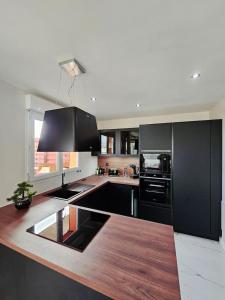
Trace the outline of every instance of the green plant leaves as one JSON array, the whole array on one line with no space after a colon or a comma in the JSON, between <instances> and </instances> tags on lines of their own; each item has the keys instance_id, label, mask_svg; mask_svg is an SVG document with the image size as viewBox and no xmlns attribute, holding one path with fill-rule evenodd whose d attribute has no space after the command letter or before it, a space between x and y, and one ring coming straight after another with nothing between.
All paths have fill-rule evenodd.
<instances>
[{"instance_id":1,"label":"green plant leaves","mask_svg":"<svg viewBox=\"0 0 225 300\"><path fill-rule=\"evenodd\" d=\"M14 193L11 197L7 198L7 201L13 201L15 203L19 201L21 201L26 198L27 198L31 201L33 196L37 193L36 191L32 192L30 190L33 186L33 185L25 181L22 182L17 184L18 187L17 188L14 192Z\"/></svg>"}]
</instances>

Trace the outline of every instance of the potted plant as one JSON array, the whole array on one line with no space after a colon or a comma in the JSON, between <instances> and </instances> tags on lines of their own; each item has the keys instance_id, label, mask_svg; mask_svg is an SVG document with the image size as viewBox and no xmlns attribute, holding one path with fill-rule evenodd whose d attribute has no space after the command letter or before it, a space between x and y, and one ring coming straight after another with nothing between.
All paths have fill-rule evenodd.
<instances>
[{"instance_id":1,"label":"potted plant","mask_svg":"<svg viewBox=\"0 0 225 300\"><path fill-rule=\"evenodd\" d=\"M35 192L31 192L30 189L31 187L32 189L33 185L28 183L29 182L23 182L19 183L17 189L15 190L13 195L9 198L7 198L7 201L13 201L17 209L28 208L32 201L32 197L36 194L36 190Z\"/></svg>"}]
</instances>

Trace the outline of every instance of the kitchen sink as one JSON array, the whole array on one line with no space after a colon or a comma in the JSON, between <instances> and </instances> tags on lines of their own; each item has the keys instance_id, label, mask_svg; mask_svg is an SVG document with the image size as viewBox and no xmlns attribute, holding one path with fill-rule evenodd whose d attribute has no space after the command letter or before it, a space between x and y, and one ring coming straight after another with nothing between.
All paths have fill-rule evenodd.
<instances>
[{"instance_id":1,"label":"kitchen sink","mask_svg":"<svg viewBox=\"0 0 225 300\"><path fill-rule=\"evenodd\" d=\"M49 193L46 195L50 197L55 197L64 199L68 199L80 193L79 191L73 191L68 189L62 188L61 188L57 190Z\"/></svg>"},{"instance_id":2,"label":"kitchen sink","mask_svg":"<svg viewBox=\"0 0 225 300\"><path fill-rule=\"evenodd\" d=\"M67 200L76 195L86 191L94 187L94 185L76 184L69 188L67 187L62 187L59 189L54 191L47 194L45 195L49 197L54 197Z\"/></svg>"}]
</instances>

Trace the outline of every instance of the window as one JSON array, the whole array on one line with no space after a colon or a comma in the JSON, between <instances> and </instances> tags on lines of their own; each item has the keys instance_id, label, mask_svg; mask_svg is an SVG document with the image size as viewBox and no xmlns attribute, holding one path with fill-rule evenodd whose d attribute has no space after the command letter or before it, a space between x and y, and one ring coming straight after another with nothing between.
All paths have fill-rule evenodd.
<instances>
[{"instance_id":1,"label":"window","mask_svg":"<svg viewBox=\"0 0 225 300\"><path fill-rule=\"evenodd\" d=\"M38 145L40 137L43 121L35 119L34 122L34 175L36 176L38 175L52 173L57 171L57 153L53 152L37 152Z\"/></svg>"},{"instance_id":2,"label":"window","mask_svg":"<svg viewBox=\"0 0 225 300\"><path fill-rule=\"evenodd\" d=\"M78 167L78 153L74 152L64 152L63 155L63 170L66 170L76 168Z\"/></svg>"},{"instance_id":3,"label":"window","mask_svg":"<svg viewBox=\"0 0 225 300\"><path fill-rule=\"evenodd\" d=\"M43 123L43 114L34 112L35 111L30 111L29 114L28 130L29 134L29 139L28 172L29 180L33 181L53 176L58 175L63 172L74 171L78 166L78 153L74 152L57 153L55 152L37 152L37 150Z\"/></svg>"}]
</instances>

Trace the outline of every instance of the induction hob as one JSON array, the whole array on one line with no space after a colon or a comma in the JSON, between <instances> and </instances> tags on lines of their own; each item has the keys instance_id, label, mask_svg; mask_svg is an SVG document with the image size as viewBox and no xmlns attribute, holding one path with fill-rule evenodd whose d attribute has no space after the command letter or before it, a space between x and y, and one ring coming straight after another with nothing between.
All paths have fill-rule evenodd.
<instances>
[{"instance_id":1,"label":"induction hob","mask_svg":"<svg viewBox=\"0 0 225 300\"><path fill-rule=\"evenodd\" d=\"M110 215L105 214L84 209L76 207L66 206L65 208L45 218L28 229L27 228L27 232L31 233L38 236L52 241L65 246L72 248L81 252L84 251L87 246L107 221L110 217Z\"/></svg>"}]
</instances>

